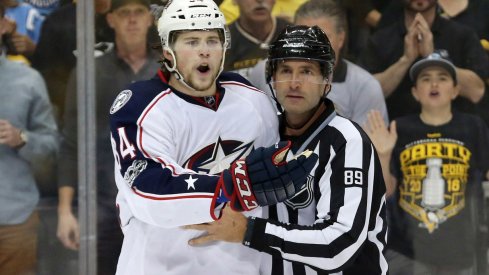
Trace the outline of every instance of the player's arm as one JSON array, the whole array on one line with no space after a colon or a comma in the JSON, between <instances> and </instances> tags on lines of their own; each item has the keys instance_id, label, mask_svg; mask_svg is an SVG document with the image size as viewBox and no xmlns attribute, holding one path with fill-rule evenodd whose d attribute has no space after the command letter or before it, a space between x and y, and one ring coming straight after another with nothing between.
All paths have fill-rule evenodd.
<instances>
[{"instance_id":1,"label":"player's arm","mask_svg":"<svg viewBox=\"0 0 489 275\"><path fill-rule=\"evenodd\" d=\"M204 175L197 174L190 170L182 168L171 155L171 142L165 144L161 141L166 137L159 137L160 142L151 141L153 137L147 126L138 128L135 124L116 123L111 130L111 140L115 161L115 178L119 191L126 199L134 216L143 222L162 227L174 227L186 224L212 221L211 204L219 178L218 176ZM146 146L147 142L154 143L156 146ZM137 135L143 140L138 143Z\"/></svg>"},{"instance_id":2,"label":"player's arm","mask_svg":"<svg viewBox=\"0 0 489 275\"><path fill-rule=\"evenodd\" d=\"M133 147L129 143L120 147L113 137L112 142L117 165L122 173L116 173L116 180L119 190L123 193L136 217L150 224L163 227L171 227L212 221L217 218L218 214L214 212L215 206L221 202L229 201L235 210L251 210L256 207L277 203L293 196L300 188L315 161L315 157L301 156L294 161L274 163L273 158L276 152L285 147L257 148L245 159L234 162L229 169L225 169L219 176L197 174L190 170L180 167L176 162L166 155L139 157L143 152L134 152L134 160L124 161L118 150L129 154ZM124 144L125 138L120 138Z\"/></svg>"},{"instance_id":3,"label":"player's arm","mask_svg":"<svg viewBox=\"0 0 489 275\"><path fill-rule=\"evenodd\" d=\"M255 149L246 159L234 162L229 169L225 169L220 176L200 174L180 166L176 159L177 151L172 134L174 127L157 108L146 108L141 112L134 112L129 105L111 115L111 141L116 163L116 180L119 190L123 193L135 216L146 223L164 227L171 227L212 221L216 219L215 206L224 201L230 201L233 208L240 210L250 210L258 206L273 204L293 196L303 183L317 156L302 156L290 162L277 161L276 157L280 152L288 150L288 146Z\"/></svg>"},{"instance_id":4,"label":"player's arm","mask_svg":"<svg viewBox=\"0 0 489 275\"><path fill-rule=\"evenodd\" d=\"M323 194L317 204L317 219L315 224L311 226L303 226L295 224L286 224L275 221L253 217L248 219L226 208L220 221L209 224L187 226L186 229L206 230L208 234L190 241L190 245L199 245L210 241L221 240L232 242L240 242L254 249L274 255L279 255L284 259L291 261L300 262L324 270L335 271L354 259L356 253L362 246L367 236L367 231L369 227L370 211L379 211L384 201L371 194L379 187L374 187L374 176L375 172L373 147L367 142L358 141L347 144L345 150L336 152L337 156L328 163L324 176L320 180L320 185L332 185L331 194ZM365 155L369 156L368 162L356 167L343 167L343 163L353 163L349 159L360 158ZM326 213L327 208L331 209Z\"/></svg>"}]
</instances>

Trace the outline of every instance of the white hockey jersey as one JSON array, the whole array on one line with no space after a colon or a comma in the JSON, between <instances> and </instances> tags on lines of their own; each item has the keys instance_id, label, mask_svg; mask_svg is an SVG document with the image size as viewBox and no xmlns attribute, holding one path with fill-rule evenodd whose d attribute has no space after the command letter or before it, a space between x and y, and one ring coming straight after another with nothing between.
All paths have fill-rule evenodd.
<instances>
[{"instance_id":1,"label":"white hockey jersey","mask_svg":"<svg viewBox=\"0 0 489 275\"><path fill-rule=\"evenodd\" d=\"M111 110L111 138L115 161L115 176L118 189L117 204L120 211L121 226L124 233L124 240L116 274L144 275L157 274L258 274L259 253L240 244L220 243L202 247L190 247L187 241L201 234L200 231L180 229L184 225L211 222L215 216L212 204L219 173L234 161L245 156L254 148L269 146L278 141L278 122L274 108L266 95L237 74L223 73L218 79L217 94L211 98L200 98L192 97L178 91L166 84L160 71L158 76L151 80L134 83L116 97ZM250 215L261 215L261 209L256 209Z\"/></svg>"}]
</instances>

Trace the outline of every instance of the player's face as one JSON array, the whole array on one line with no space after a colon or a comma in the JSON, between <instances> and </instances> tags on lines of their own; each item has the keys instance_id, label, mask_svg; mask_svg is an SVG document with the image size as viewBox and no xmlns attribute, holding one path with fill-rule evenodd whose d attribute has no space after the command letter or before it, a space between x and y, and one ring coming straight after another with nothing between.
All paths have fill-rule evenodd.
<instances>
[{"instance_id":1,"label":"player's face","mask_svg":"<svg viewBox=\"0 0 489 275\"><path fill-rule=\"evenodd\" d=\"M172 47L176 56L177 68L182 75L186 83L191 87L198 91L205 92L194 96L202 96L215 94L215 80L220 69L224 50L223 45L217 30L211 30L209 31L194 31L184 32L178 35L177 39ZM166 52L164 52L166 58L173 62L172 57Z\"/></svg>"},{"instance_id":2,"label":"player's face","mask_svg":"<svg viewBox=\"0 0 489 275\"><path fill-rule=\"evenodd\" d=\"M289 118L308 120L315 111L324 94L327 83L321 73L320 67L318 62L301 60L291 60L279 61L272 82L274 88L279 102L283 107Z\"/></svg>"},{"instance_id":3,"label":"player's face","mask_svg":"<svg viewBox=\"0 0 489 275\"><path fill-rule=\"evenodd\" d=\"M403 0L404 2L404 7L408 10L414 12L424 12L436 6L437 0Z\"/></svg>"},{"instance_id":4,"label":"player's face","mask_svg":"<svg viewBox=\"0 0 489 275\"><path fill-rule=\"evenodd\" d=\"M270 20L273 7L275 3L275 0L235 0L235 1L239 8L240 12L240 17L241 17L254 22L261 22L265 21Z\"/></svg>"},{"instance_id":5,"label":"player's face","mask_svg":"<svg viewBox=\"0 0 489 275\"><path fill-rule=\"evenodd\" d=\"M418 102L419 101L423 109L428 109L432 110L450 108L451 102L458 94L459 90L459 86L454 85L454 81L447 70L441 67L427 67L420 72L416 80L416 84L412 89L412 93Z\"/></svg>"},{"instance_id":6,"label":"player's face","mask_svg":"<svg viewBox=\"0 0 489 275\"><path fill-rule=\"evenodd\" d=\"M332 47L336 53L336 62L340 52L344 44L345 38L345 31L339 30L338 31L336 22L331 17L324 17L315 18L311 17L307 18L298 18L295 23L295 24L299 25L303 25L311 27L316 25L324 31L329 39Z\"/></svg>"},{"instance_id":7,"label":"player's face","mask_svg":"<svg viewBox=\"0 0 489 275\"><path fill-rule=\"evenodd\" d=\"M107 15L107 21L110 27L114 30L116 37L116 41L125 45L136 45L142 43L146 43L147 35L148 30L152 23L152 16L148 8L143 5L135 3L130 3L115 10Z\"/></svg>"}]
</instances>

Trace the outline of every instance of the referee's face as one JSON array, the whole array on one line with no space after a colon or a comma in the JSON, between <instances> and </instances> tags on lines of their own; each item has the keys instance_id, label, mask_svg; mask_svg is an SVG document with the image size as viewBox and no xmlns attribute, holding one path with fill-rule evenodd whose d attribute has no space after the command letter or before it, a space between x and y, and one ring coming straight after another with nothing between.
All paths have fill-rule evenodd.
<instances>
[{"instance_id":1,"label":"referee's face","mask_svg":"<svg viewBox=\"0 0 489 275\"><path fill-rule=\"evenodd\" d=\"M291 118L308 120L315 111L324 94L328 84L321 72L320 66L318 62L299 59L287 59L289 60L279 61L273 78L272 83L277 95L277 99L284 108L287 116Z\"/></svg>"}]
</instances>

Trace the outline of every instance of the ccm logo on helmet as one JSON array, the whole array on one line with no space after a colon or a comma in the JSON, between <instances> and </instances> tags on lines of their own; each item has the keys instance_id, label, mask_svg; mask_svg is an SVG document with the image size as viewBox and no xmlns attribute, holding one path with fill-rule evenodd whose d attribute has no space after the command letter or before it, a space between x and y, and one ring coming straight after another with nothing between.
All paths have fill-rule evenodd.
<instances>
[{"instance_id":1,"label":"ccm logo on helmet","mask_svg":"<svg viewBox=\"0 0 489 275\"><path fill-rule=\"evenodd\" d=\"M235 168L233 169L234 177L236 181L236 185L243 200L249 210L258 207L256 200L251 190L249 180L247 174L245 160L240 160L235 162Z\"/></svg>"},{"instance_id":2,"label":"ccm logo on helmet","mask_svg":"<svg viewBox=\"0 0 489 275\"><path fill-rule=\"evenodd\" d=\"M191 18L209 18L213 16L210 14L193 14L192 13Z\"/></svg>"}]
</instances>

